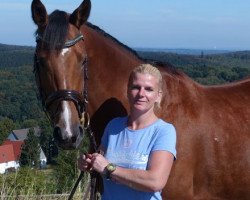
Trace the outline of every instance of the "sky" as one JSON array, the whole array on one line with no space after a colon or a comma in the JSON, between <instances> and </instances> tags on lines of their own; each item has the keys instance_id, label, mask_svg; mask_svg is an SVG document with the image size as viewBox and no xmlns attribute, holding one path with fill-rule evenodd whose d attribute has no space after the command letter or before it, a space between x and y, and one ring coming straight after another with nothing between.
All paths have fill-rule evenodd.
<instances>
[{"instance_id":1,"label":"sky","mask_svg":"<svg viewBox=\"0 0 250 200\"><path fill-rule=\"evenodd\" d=\"M196 49L241 50L250 50L250 0L92 0L92 8L89 22L93 23L126 45L132 48L155 48L178 49ZM32 0L0 0L0 43L7 44L35 46L35 41L34 33L37 28L32 21L30 7ZM62 10L71 13L81 4L82 0L42 0L49 14L56 9Z\"/></svg>"}]
</instances>

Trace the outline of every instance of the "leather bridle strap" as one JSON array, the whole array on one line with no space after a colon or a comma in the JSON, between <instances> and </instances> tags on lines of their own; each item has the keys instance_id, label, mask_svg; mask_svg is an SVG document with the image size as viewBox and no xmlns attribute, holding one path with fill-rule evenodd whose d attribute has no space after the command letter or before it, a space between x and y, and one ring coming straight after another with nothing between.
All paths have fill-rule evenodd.
<instances>
[{"instance_id":1,"label":"leather bridle strap","mask_svg":"<svg viewBox=\"0 0 250 200\"><path fill-rule=\"evenodd\" d=\"M68 48L74 45L81 40L85 39L84 38L82 34L80 33L79 35L72 39L65 42L63 48ZM38 34L36 36L36 41L40 40L46 43L46 41L44 40L42 35Z\"/></svg>"},{"instance_id":2,"label":"leather bridle strap","mask_svg":"<svg viewBox=\"0 0 250 200\"><path fill-rule=\"evenodd\" d=\"M44 105L46 110L56 101L73 101L77 109L79 116L79 118L81 118L81 114L84 110L84 99L83 95L78 92L74 90L58 90L49 95L46 99Z\"/></svg>"}]
</instances>

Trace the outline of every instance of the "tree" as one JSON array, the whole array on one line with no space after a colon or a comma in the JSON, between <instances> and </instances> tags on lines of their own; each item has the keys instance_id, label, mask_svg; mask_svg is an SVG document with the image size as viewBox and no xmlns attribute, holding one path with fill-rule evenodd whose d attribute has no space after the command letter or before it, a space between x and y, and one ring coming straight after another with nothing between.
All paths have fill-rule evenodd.
<instances>
[{"instance_id":1,"label":"tree","mask_svg":"<svg viewBox=\"0 0 250 200\"><path fill-rule=\"evenodd\" d=\"M54 162L53 161L53 158L58 154L58 150L53 138L53 134L52 136L53 131L52 127L47 118L43 118L39 123L39 127L41 128L40 143L43 150L47 158L47 162L50 163Z\"/></svg>"},{"instance_id":2,"label":"tree","mask_svg":"<svg viewBox=\"0 0 250 200\"><path fill-rule=\"evenodd\" d=\"M5 119L0 120L0 144L2 144L5 139L6 141L6 139L11 131L15 128L15 124L12 120L8 118L3 118Z\"/></svg>"},{"instance_id":3,"label":"tree","mask_svg":"<svg viewBox=\"0 0 250 200\"><path fill-rule=\"evenodd\" d=\"M78 151L76 150L68 150L70 151L63 150L59 150L59 153L57 159L56 157L57 164L54 169L53 171L53 175L56 180L57 184L57 193L69 192L71 189L78 175L79 169L78 171L77 165Z\"/></svg>"},{"instance_id":4,"label":"tree","mask_svg":"<svg viewBox=\"0 0 250 200\"><path fill-rule=\"evenodd\" d=\"M38 126L38 122L34 119L26 119L28 120L24 120L21 125L22 125L23 128L36 127Z\"/></svg>"},{"instance_id":5,"label":"tree","mask_svg":"<svg viewBox=\"0 0 250 200\"><path fill-rule=\"evenodd\" d=\"M36 136L33 128L30 128L27 135L27 139L24 140L24 144L22 148L20 159L20 165L23 166L27 166L39 168L40 166L40 149L39 138Z\"/></svg>"}]
</instances>

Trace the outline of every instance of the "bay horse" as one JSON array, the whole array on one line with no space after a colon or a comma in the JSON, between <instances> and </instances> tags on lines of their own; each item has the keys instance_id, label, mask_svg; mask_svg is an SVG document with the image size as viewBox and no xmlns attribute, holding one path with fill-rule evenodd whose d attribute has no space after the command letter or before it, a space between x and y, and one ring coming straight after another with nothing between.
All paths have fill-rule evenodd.
<instances>
[{"instance_id":1,"label":"bay horse","mask_svg":"<svg viewBox=\"0 0 250 200\"><path fill-rule=\"evenodd\" d=\"M37 42L34 67L37 83L43 104L49 114L54 125L54 136L62 147L66 149L77 148L84 136L84 132L81 123L81 113L87 110L91 118L90 123L98 143L106 124L114 117L127 115L128 106L126 95L127 82L129 74L134 67L145 62L133 51L94 25L87 22L91 8L91 0L84 0L72 14L57 10L48 15L45 6L38 0L33 0L31 8L33 21L37 26ZM167 184L162 193L163 199L184 200L199 199L224 200L249 199L250 195L250 78L219 86L203 86L194 81L186 75L170 66L158 66L164 78L165 90L165 95L162 102L161 109L158 113L159 117L173 124L177 131L177 157Z\"/></svg>"}]
</instances>

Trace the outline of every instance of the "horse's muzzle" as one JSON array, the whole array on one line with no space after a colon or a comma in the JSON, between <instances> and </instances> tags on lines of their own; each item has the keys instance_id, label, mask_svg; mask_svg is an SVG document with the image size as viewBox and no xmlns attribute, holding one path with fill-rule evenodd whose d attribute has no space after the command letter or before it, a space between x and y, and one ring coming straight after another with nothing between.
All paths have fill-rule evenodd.
<instances>
[{"instance_id":1,"label":"horse's muzzle","mask_svg":"<svg viewBox=\"0 0 250 200\"><path fill-rule=\"evenodd\" d=\"M65 150L75 149L78 148L83 138L83 134L84 132L82 127L80 126L78 126L74 128L72 128L71 133L71 134L63 128L62 128L58 126L57 125L54 129L54 133L53 134L55 141L58 145L60 147Z\"/></svg>"}]
</instances>

